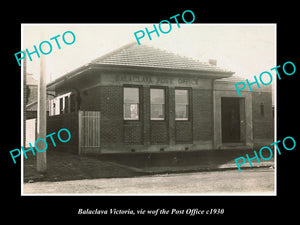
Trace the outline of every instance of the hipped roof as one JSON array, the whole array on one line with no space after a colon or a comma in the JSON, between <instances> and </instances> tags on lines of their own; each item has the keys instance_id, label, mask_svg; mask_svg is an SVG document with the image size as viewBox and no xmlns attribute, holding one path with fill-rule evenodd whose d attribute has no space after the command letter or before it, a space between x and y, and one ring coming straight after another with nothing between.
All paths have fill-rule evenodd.
<instances>
[{"instance_id":1,"label":"hipped roof","mask_svg":"<svg viewBox=\"0 0 300 225\"><path fill-rule=\"evenodd\" d=\"M70 72L50 83L46 86L51 86L57 82L64 79L75 76L77 74L87 69L94 68L99 68L109 66L114 66L130 68L158 69L169 70L176 70L184 72L187 71L196 73L201 71L202 73L205 72L208 74L221 74L225 77L231 76L234 72L229 71L210 64L205 62L201 62L197 60L186 57L150 46L145 44L139 45L135 42L126 45L118 49L93 60L89 63L74 70Z\"/></svg>"},{"instance_id":2,"label":"hipped roof","mask_svg":"<svg viewBox=\"0 0 300 225\"><path fill-rule=\"evenodd\" d=\"M147 45L139 45L136 43L131 43L103 56L96 59L91 62L92 64L103 65L109 65L132 66L136 67L138 66L142 67L155 68L162 68L190 70L204 71L219 72L231 72L210 64L176 54Z\"/></svg>"}]
</instances>

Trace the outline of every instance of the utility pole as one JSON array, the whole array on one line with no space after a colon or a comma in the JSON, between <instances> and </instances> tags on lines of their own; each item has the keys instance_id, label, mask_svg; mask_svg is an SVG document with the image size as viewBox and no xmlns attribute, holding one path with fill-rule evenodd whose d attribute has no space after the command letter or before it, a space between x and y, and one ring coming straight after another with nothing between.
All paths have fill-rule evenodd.
<instances>
[{"instance_id":1,"label":"utility pole","mask_svg":"<svg viewBox=\"0 0 300 225\"><path fill-rule=\"evenodd\" d=\"M46 139L46 86L46 69L45 60L43 54L41 54L40 63L40 73L38 85L38 102L37 107L38 105L37 112L37 139ZM41 173L45 173L47 171L46 150L42 152L36 151L36 165L37 171ZM46 148L44 147L46 147L43 141L38 141L37 144L37 148L41 150ZM43 33L41 36L43 37Z\"/></svg>"}]
</instances>

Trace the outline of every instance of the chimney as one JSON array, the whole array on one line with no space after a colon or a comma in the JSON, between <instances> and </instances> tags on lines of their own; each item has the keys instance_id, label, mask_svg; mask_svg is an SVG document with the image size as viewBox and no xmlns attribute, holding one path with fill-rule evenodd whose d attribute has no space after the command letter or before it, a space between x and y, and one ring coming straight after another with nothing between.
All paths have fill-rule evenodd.
<instances>
[{"instance_id":1,"label":"chimney","mask_svg":"<svg viewBox=\"0 0 300 225\"><path fill-rule=\"evenodd\" d=\"M210 65L217 66L217 60L215 59L209 59L208 61Z\"/></svg>"}]
</instances>

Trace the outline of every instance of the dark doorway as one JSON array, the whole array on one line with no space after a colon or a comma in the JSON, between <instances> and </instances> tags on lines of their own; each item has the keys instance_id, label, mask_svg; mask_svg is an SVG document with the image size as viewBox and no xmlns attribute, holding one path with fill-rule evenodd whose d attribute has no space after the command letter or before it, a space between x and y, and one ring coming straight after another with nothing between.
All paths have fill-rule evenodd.
<instances>
[{"instance_id":1,"label":"dark doorway","mask_svg":"<svg viewBox=\"0 0 300 225\"><path fill-rule=\"evenodd\" d=\"M222 143L232 143L241 142L241 114L242 110L240 109L242 104L240 104L241 102L241 98L226 97L222 97L221 100L221 105L222 127Z\"/></svg>"}]
</instances>

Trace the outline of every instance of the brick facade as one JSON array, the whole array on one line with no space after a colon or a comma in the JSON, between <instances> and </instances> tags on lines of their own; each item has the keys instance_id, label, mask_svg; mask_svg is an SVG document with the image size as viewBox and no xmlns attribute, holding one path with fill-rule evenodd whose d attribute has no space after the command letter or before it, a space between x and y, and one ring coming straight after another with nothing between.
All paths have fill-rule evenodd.
<instances>
[{"instance_id":1,"label":"brick facade","mask_svg":"<svg viewBox=\"0 0 300 225\"><path fill-rule=\"evenodd\" d=\"M57 95L71 92L76 100L77 110L88 111L100 111L100 147L94 153L156 152L163 151L202 150L208 149L251 148L259 143L263 143L272 139L274 127L272 112L272 103L271 92L267 90L250 92L244 91L240 98L234 88L235 80L228 79L233 73L229 71L225 71L215 66L205 64L152 48L129 45L81 67L54 82L48 85L49 91L55 91ZM222 123L226 110L222 110L221 104L223 98L231 98L240 108L239 114L238 125L235 126L239 133L233 143L223 141L225 132L233 129L222 130L227 123ZM165 100L162 104L164 108L164 118L160 117L155 120L151 120L151 110L150 97L151 89L164 89ZM138 107L139 118L136 120L136 110L133 117L124 118L124 104L132 106L131 102L124 103L124 87L132 87L139 88L139 102L133 102L133 108ZM188 107L186 111L180 110L176 112L182 113L176 121L175 93L177 89L188 90L189 103L179 103L179 107ZM188 111L188 118L184 117ZM158 113L162 112L156 109Z\"/></svg>"},{"instance_id":2,"label":"brick facade","mask_svg":"<svg viewBox=\"0 0 300 225\"><path fill-rule=\"evenodd\" d=\"M203 141L211 141L212 137L212 91L194 88L187 88L189 91L189 121L175 121L175 88L171 87L165 86L166 101L165 109L166 111L165 120L161 121L150 120L150 90L151 86L147 85L139 85L133 87L139 87L140 93L140 104L139 109L141 118L137 121L123 120L123 88L128 86L120 83L120 85L101 85L83 89L80 92L81 103L80 110L93 111L101 111L101 144L102 148L105 152L112 147L118 151L129 151L148 148L157 150L169 146L183 145L187 144L191 145L199 143Z\"/></svg>"},{"instance_id":3,"label":"brick facade","mask_svg":"<svg viewBox=\"0 0 300 225\"><path fill-rule=\"evenodd\" d=\"M80 90L80 110L87 111L101 111L100 128L100 138L101 148L100 152L105 153L121 152L168 151L174 151L188 149L193 150L210 149L214 149L214 123L219 123L220 118L215 116L214 108L214 104L220 104L214 97L214 92L212 88L161 86L159 87L165 89L165 120L150 120L150 90L153 86L146 84L134 84L125 82L121 83L104 82L104 84L99 83L90 87L85 87ZM259 146L273 138L274 128L273 122L271 92L254 92L252 93L247 93L245 113L247 118L252 118L252 122L245 134L248 140L245 146ZM124 87L139 87L139 120L124 120L123 116L124 112L123 105L123 93ZM188 90L189 96L189 116L188 120L175 120L175 89L181 89ZM218 93L219 98L226 96L236 97L235 91L223 91L219 90ZM211 79L206 83L212 83ZM251 117L248 115L251 109ZM253 140L251 136L253 133ZM220 143L222 147L222 141Z\"/></svg>"},{"instance_id":4,"label":"brick facade","mask_svg":"<svg viewBox=\"0 0 300 225\"><path fill-rule=\"evenodd\" d=\"M213 100L212 91L210 90L193 89L193 137L194 141L208 141L212 139L213 133L212 135L212 131L213 117L212 119L213 111Z\"/></svg>"},{"instance_id":5,"label":"brick facade","mask_svg":"<svg viewBox=\"0 0 300 225\"><path fill-rule=\"evenodd\" d=\"M107 145L122 145L123 143L123 91L122 87L118 86L99 86L100 92L100 98L99 98L101 113L101 142L104 146Z\"/></svg>"}]
</instances>

